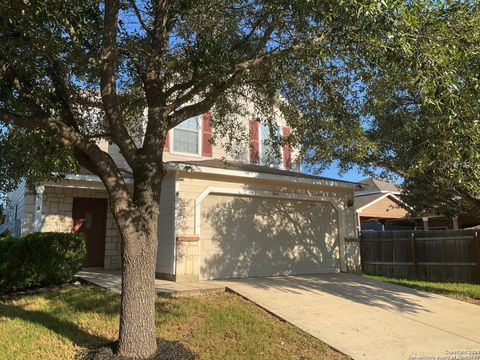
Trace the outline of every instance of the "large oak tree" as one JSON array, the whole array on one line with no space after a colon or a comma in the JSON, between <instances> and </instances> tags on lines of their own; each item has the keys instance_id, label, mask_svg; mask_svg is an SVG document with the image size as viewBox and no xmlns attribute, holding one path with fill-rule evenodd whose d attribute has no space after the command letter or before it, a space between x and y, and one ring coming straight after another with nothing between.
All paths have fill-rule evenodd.
<instances>
[{"instance_id":1,"label":"large oak tree","mask_svg":"<svg viewBox=\"0 0 480 360\"><path fill-rule=\"evenodd\" d=\"M339 100L344 110L322 108L323 119L316 114L322 105L311 107L316 110L310 118L307 111L303 118L294 119L305 162L317 170L338 159L342 169L348 169L357 164L367 175L388 177L392 175L403 179L404 199L416 214L435 214L451 216L467 213L480 216L480 4L476 1L417 1L407 2L389 28L377 38L355 43L359 46L346 60L345 68L350 68L345 95L350 101ZM312 98L298 99L310 105Z\"/></svg>"},{"instance_id":2,"label":"large oak tree","mask_svg":"<svg viewBox=\"0 0 480 360\"><path fill-rule=\"evenodd\" d=\"M121 232L122 280L121 313L118 354L145 359L156 350L154 312L154 281L160 194L165 171L162 155L167 132L186 119L213 110L212 122L217 133L234 140L238 133L233 114L241 111L241 103L246 99L254 104L257 117L272 121L273 108L279 107L290 122L308 112L296 99L313 99L320 109L330 109L330 113L343 119L343 108L350 70L346 71L344 65L353 50L361 48L354 44L378 36L395 21L397 1L279 0L266 1L256 0L225 1L217 0L107 0L103 1L29 0L1 0L0 8L0 120L4 125L1 138L2 190L13 189L23 176L30 182L52 180L78 168L85 168L100 178L107 192L112 214ZM130 169L119 168L110 155L97 146L100 139L117 145ZM330 127L329 120L316 124L320 127ZM133 178L133 188L127 186L126 178Z\"/></svg>"}]
</instances>

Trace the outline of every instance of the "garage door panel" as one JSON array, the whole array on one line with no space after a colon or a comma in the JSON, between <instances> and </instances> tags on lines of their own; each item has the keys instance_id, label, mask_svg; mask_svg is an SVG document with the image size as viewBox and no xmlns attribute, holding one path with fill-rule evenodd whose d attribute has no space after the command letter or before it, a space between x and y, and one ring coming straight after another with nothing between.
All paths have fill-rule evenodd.
<instances>
[{"instance_id":1,"label":"garage door panel","mask_svg":"<svg viewBox=\"0 0 480 360\"><path fill-rule=\"evenodd\" d=\"M288 274L315 273L338 270L339 263L337 214L335 209L330 204L314 202L233 196L209 195L203 201L201 207L201 238L200 242L201 258L201 278L205 279Z\"/></svg>"}]
</instances>

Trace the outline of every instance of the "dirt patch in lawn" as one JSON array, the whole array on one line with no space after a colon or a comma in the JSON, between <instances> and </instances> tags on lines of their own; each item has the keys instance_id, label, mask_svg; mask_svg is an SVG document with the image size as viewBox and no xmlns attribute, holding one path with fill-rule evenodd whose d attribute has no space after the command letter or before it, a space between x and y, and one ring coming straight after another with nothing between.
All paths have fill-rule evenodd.
<instances>
[{"instance_id":1,"label":"dirt patch in lawn","mask_svg":"<svg viewBox=\"0 0 480 360\"><path fill-rule=\"evenodd\" d=\"M179 341L167 341L163 339L157 339L157 343L158 351L148 360L195 360L195 355ZM117 344L116 342L107 346L86 352L78 356L78 360L129 360L131 359L113 354Z\"/></svg>"}]
</instances>

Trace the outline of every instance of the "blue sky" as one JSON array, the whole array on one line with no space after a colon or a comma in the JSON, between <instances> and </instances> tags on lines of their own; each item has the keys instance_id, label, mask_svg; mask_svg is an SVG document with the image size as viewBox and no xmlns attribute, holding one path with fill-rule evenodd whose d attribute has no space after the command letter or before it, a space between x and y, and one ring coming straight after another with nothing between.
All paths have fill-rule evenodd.
<instances>
[{"instance_id":1,"label":"blue sky","mask_svg":"<svg viewBox=\"0 0 480 360\"><path fill-rule=\"evenodd\" d=\"M336 164L335 163L331 165L331 166L320 173L321 176L349 181L353 181L355 182L363 179L367 177L366 176L362 174L359 170L355 169L350 170L345 173L341 175L339 174L339 170Z\"/></svg>"}]
</instances>

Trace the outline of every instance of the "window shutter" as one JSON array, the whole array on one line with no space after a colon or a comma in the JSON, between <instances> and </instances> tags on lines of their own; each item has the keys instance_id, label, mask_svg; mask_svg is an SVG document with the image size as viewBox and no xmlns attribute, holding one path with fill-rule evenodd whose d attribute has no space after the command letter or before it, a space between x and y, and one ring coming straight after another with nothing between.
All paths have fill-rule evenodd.
<instances>
[{"instance_id":1,"label":"window shutter","mask_svg":"<svg viewBox=\"0 0 480 360\"><path fill-rule=\"evenodd\" d=\"M283 166L288 169L291 167L291 151L290 147L288 143L283 144ZM291 129L287 127L283 127L283 137L286 141L291 133Z\"/></svg>"},{"instance_id":2,"label":"window shutter","mask_svg":"<svg viewBox=\"0 0 480 360\"><path fill-rule=\"evenodd\" d=\"M210 119L211 119L211 113L209 112L202 115L202 156L207 157L212 157L213 153L212 152L212 145L210 141L212 136L212 131Z\"/></svg>"},{"instance_id":3,"label":"window shutter","mask_svg":"<svg viewBox=\"0 0 480 360\"><path fill-rule=\"evenodd\" d=\"M170 147L170 131L168 131L166 135L166 137L164 145L164 151L169 151Z\"/></svg>"},{"instance_id":4,"label":"window shutter","mask_svg":"<svg viewBox=\"0 0 480 360\"><path fill-rule=\"evenodd\" d=\"M254 164L259 164L259 124L260 123L255 120L254 120L250 122L250 162Z\"/></svg>"}]
</instances>

